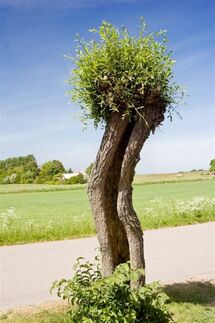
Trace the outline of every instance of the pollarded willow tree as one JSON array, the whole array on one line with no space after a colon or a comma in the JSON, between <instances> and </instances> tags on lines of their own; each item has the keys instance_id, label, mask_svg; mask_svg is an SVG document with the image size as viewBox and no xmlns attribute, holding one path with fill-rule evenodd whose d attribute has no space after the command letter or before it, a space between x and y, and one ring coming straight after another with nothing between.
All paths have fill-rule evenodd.
<instances>
[{"instance_id":1,"label":"pollarded willow tree","mask_svg":"<svg viewBox=\"0 0 215 323\"><path fill-rule=\"evenodd\" d=\"M83 119L92 119L96 127L100 124L105 125L105 130L88 185L88 194L95 222L102 258L102 272L104 276L110 275L118 264L125 262L129 260L133 269L145 268L144 259L143 235L140 223L132 204L132 183L135 171L135 167L140 158L140 152L146 140L162 122L166 116L171 118L179 99L184 94L173 81L172 69L175 61L171 58L172 53L167 50L167 42L164 30L157 33L145 34L145 24L142 20L139 37L131 36L124 27L119 30L109 23L103 22L99 29L90 30L98 35L100 40L87 42L79 39L76 56L72 58L76 65L68 82L72 87L69 93L72 99L81 105L83 112Z\"/></svg>"}]
</instances>

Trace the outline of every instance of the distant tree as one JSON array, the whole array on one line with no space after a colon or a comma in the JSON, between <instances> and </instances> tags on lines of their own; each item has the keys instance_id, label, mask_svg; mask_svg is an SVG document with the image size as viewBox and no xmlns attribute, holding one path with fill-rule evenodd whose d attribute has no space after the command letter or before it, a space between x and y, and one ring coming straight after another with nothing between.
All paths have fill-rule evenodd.
<instances>
[{"instance_id":1,"label":"distant tree","mask_svg":"<svg viewBox=\"0 0 215 323\"><path fill-rule=\"evenodd\" d=\"M62 182L62 173L59 173L55 175L51 178L53 179L47 180L47 183L52 184L58 184Z\"/></svg>"},{"instance_id":2,"label":"distant tree","mask_svg":"<svg viewBox=\"0 0 215 323\"><path fill-rule=\"evenodd\" d=\"M39 168L37 164L37 162L34 156L32 155L28 155L26 158L26 162L24 167L24 171L26 172L30 172L29 171L32 173L32 177L34 180L39 173ZM28 177L27 175L26 179ZM28 174L29 176L29 173Z\"/></svg>"},{"instance_id":3,"label":"distant tree","mask_svg":"<svg viewBox=\"0 0 215 323\"><path fill-rule=\"evenodd\" d=\"M93 168L94 164L92 161L89 166L86 168L85 172L89 177L91 173Z\"/></svg>"},{"instance_id":4,"label":"distant tree","mask_svg":"<svg viewBox=\"0 0 215 323\"><path fill-rule=\"evenodd\" d=\"M209 171L214 172L215 172L215 159L212 159L210 162L210 166Z\"/></svg>"},{"instance_id":5,"label":"distant tree","mask_svg":"<svg viewBox=\"0 0 215 323\"><path fill-rule=\"evenodd\" d=\"M6 162L4 160L0 160L0 172L6 171L7 167L6 166Z\"/></svg>"},{"instance_id":6,"label":"distant tree","mask_svg":"<svg viewBox=\"0 0 215 323\"><path fill-rule=\"evenodd\" d=\"M10 176L6 176L1 178L1 182L0 183L3 184L11 184L10 180Z\"/></svg>"},{"instance_id":7,"label":"distant tree","mask_svg":"<svg viewBox=\"0 0 215 323\"><path fill-rule=\"evenodd\" d=\"M109 276L117 265L130 260L132 269L144 268L143 237L140 222L132 204L132 184L136 165L140 158L140 151L148 137L163 122L165 115L171 119L173 111L183 95L182 89L173 82L173 70L174 62L168 49L165 31L147 34L143 20L139 36L131 36L125 28L119 29L104 21L99 29L91 30L98 35L99 41L92 40L86 43L80 38L76 57L71 58L76 65L68 82L72 86L69 92L73 100L79 103L83 112L83 120L91 119L97 127L100 123L105 125L105 131L88 184L88 194L96 226L102 259L102 270L103 276ZM144 281L144 276L140 280Z\"/></svg>"},{"instance_id":8,"label":"distant tree","mask_svg":"<svg viewBox=\"0 0 215 323\"><path fill-rule=\"evenodd\" d=\"M5 177L8 177L7 172L7 170L6 165L4 160L0 160L0 183L4 184L5 182L5 185L8 181L8 178Z\"/></svg>"},{"instance_id":9,"label":"distant tree","mask_svg":"<svg viewBox=\"0 0 215 323\"><path fill-rule=\"evenodd\" d=\"M67 172L68 173L73 173L73 171L70 167Z\"/></svg>"},{"instance_id":10,"label":"distant tree","mask_svg":"<svg viewBox=\"0 0 215 323\"><path fill-rule=\"evenodd\" d=\"M34 181L37 176L39 172L39 170L35 157L31 154L29 155L9 158L5 160L1 160L0 163L0 182L3 183L7 182L14 183L25 183ZM14 175L11 179L8 180L12 174L16 174L16 178ZM29 172L31 172L31 181L29 178Z\"/></svg>"},{"instance_id":11,"label":"distant tree","mask_svg":"<svg viewBox=\"0 0 215 323\"><path fill-rule=\"evenodd\" d=\"M56 160L52 160L54 161L49 161L43 164L41 170L37 179L37 183L44 183L52 181L54 176L62 173L65 172L65 169L63 165L60 161Z\"/></svg>"},{"instance_id":12,"label":"distant tree","mask_svg":"<svg viewBox=\"0 0 215 323\"><path fill-rule=\"evenodd\" d=\"M24 183L29 184L34 182L35 178L34 174L31 170L27 170L23 175L22 173L21 179L21 183Z\"/></svg>"}]
</instances>

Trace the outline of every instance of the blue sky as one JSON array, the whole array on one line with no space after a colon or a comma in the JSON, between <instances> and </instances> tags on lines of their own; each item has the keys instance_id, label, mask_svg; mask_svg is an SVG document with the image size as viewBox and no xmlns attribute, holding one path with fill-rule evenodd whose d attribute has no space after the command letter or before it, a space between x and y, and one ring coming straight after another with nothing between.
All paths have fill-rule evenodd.
<instances>
[{"instance_id":1,"label":"blue sky","mask_svg":"<svg viewBox=\"0 0 215 323\"><path fill-rule=\"evenodd\" d=\"M162 128L149 138L143 149L137 169L137 173L148 173L171 172L196 168L208 169L210 159L215 158L215 90L214 34L215 30L214 20L215 12L213 0L183 0L179 1L167 0L54 0L0 0L0 51L1 82L0 141L0 159L33 153L40 164L48 160L60 159L66 167L71 167L75 170L83 170L95 157L103 132L90 126L83 132L83 126L79 120L79 108L73 104L69 104L69 98L64 95L67 88L65 81L71 69L70 63L63 58L64 54L74 54L75 45L74 40L76 32L89 40L88 28L99 26L104 19L118 26L124 24L132 34L138 32L139 17L144 16L150 31L156 31L163 28L168 30L169 45L177 62L174 70L175 80L180 84L187 87L190 95L185 106L179 108L183 121L176 116L171 124L167 119Z\"/></svg>"}]
</instances>

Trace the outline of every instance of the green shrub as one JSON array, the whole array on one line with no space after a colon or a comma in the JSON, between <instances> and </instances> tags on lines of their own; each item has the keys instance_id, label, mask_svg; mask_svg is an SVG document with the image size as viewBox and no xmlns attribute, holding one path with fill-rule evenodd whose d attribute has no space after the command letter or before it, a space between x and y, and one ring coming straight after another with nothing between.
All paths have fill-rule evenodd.
<instances>
[{"instance_id":1,"label":"green shrub","mask_svg":"<svg viewBox=\"0 0 215 323\"><path fill-rule=\"evenodd\" d=\"M76 176L71 177L71 178L64 181L65 184L85 184L87 181L85 177L84 179L84 175L80 173L81 174L79 174Z\"/></svg>"},{"instance_id":2,"label":"green shrub","mask_svg":"<svg viewBox=\"0 0 215 323\"><path fill-rule=\"evenodd\" d=\"M135 289L131 287L130 282L138 279L138 273L131 270L128 263L119 265L111 277L102 278L101 275L99 264L86 263L82 263L82 256L77 261L75 274L73 278L68 280L64 279L53 283L51 290L57 289L57 296L67 301L72 305L72 309L68 313L71 318L71 322L77 323L82 322L112 322L131 322L169 322L171 318L166 305L168 298L160 289L158 283L148 285Z\"/></svg>"}]
</instances>

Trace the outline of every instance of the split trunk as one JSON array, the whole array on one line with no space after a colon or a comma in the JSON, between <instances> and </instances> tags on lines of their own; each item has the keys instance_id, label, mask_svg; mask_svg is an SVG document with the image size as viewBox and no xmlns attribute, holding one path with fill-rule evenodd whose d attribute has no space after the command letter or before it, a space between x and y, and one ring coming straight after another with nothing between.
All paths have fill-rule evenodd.
<instances>
[{"instance_id":1,"label":"split trunk","mask_svg":"<svg viewBox=\"0 0 215 323\"><path fill-rule=\"evenodd\" d=\"M120 112L114 112L107 123L101 144L89 182L88 187L88 194L95 222L102 260L102 272L103 276L110 276L116 266L129 260L133 269L145 269L144 253L143 234L140 223L132 204L132 184L135 172L135 168L140 158L140 152L151 131L163 120L163 110L159 115L159 110L152 109L150 106L142 114L137 111L136 115L131 122L127 117L123 117ZM141 282L145 283L145 277L141 277ZM151 112L156 110L156 114Z\"/></svg>"}]
</instances>

